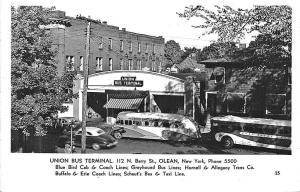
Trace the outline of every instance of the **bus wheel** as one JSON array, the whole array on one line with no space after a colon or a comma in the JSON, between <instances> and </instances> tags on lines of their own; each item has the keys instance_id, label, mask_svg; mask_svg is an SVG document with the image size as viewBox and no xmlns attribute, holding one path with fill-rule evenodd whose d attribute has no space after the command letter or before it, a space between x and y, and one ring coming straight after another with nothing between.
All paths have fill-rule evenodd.
<instances>
[{"instance_id":1,"label":"bus wheel","mask_svg":"<svg viewBox=\"0 0 300 192\"><path fill-rule=\"evenodd\" d=\"M100 145L97 143L93 143L92 145L92 149L96 150L100 150Z\"/></svg>"},{"instance_id":2,"label":"bus wheel","mask_svg":"<svg viewBox=\"0 0 300 192\"><path fill-rule=\"evenodd\" d=\"M221 141L222 145L225 149L229 149L233 147L234 143L232 139L233 138L231 138L227 136L225 137L223 137Z\"/></svg>"},{"instance_id":3,"label":"bus wheel","mask_svg":"<svg viewBox=\"0 0 300 192\"><path fill-rule=\"evenodd\" d=\"M119 132L117 131L113 133L113 136L117 139L121 139L122 138L122 134Z\"/></svg>"}]
</instances>

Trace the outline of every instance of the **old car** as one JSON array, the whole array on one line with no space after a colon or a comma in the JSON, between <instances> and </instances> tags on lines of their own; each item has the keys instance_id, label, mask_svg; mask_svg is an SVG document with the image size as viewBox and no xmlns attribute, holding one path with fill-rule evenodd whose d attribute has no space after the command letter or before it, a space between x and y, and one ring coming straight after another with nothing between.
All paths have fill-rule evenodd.
<instances>
[{"instance_id":1,"label":"old car","mask_svg":"<svg viewBox=\"0 0 300 192\"><path fill-rule=\"evenodd\" d=\"M95 150L98 150L102 148L108 148L116 146L118 142L115 138L108 134L103 130L101 128L93 127L86 127L86 146L91 148ZM72 135L72 139L73 143L72 144L75 146L81 146L82 132L82 128L80 128L73 134ZM69 147L71 143L71 137L71 133L63 135L59 138L58 145L65 145L65 147Z\"/></svg>"}]
</instances>

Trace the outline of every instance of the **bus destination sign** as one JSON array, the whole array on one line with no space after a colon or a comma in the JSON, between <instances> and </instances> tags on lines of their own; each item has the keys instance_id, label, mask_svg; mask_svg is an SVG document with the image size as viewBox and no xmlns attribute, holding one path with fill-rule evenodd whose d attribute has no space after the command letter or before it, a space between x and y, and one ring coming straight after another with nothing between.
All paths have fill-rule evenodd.
<instances>
[{"instance_id":1,"label":"bus destination sign","mask_svg":"<svg viewBox=\"0 0 300 192\"><path fill-rule=\"evenodd\" d=\"M143 81L137 80L136 81L136 77L127 77L123 76L122 75L121 80L114 80L114 86L120 86L135 87L142 87L143 85Z\"/></svg>"}]
</instances>

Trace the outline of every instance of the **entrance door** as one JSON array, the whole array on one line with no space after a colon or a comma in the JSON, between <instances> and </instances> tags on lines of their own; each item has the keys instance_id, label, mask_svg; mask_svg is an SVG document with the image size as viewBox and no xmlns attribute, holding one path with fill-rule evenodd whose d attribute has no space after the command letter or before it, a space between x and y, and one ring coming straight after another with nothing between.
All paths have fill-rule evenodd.
<instances>
[{"instance_id":1,"label":"entrance door","mask_svg":"<svg viewBox=\"0 0 300 192\"><path fill-rule=\"evenodd\" d=\"M182 113L183 115L184 105L184 96L163 95L152 95L154 96L154 100L158 106L162 113L172 113L177 114L177 113L181 114Z\"/></svg>"}]
</instances>

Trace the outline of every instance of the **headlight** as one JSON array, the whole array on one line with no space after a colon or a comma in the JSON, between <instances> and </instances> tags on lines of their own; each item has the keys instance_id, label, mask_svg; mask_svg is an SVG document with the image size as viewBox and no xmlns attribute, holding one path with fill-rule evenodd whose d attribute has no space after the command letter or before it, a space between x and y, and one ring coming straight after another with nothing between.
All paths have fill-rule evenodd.
<instances>
[{"instance_id":1,"label":"headlight","mask_svg":"<svg viewBox=\"0 0 300 192\"><path fill-rule=\"evenodd\" d=\"M213 124L212 122L212 126L218 126L218 123L214 122Z\"/></svg>"}]
</instances>

